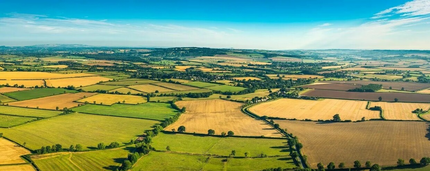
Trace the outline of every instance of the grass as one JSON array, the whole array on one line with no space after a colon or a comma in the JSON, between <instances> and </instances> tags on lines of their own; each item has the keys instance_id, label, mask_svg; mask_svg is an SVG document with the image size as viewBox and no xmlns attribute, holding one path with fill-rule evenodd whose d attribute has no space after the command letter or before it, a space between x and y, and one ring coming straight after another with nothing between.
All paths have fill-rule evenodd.
<instances>
[{"instance_id":1,"label":"grass","mask_svg":"<svg viewBox=\"0 0 430 171\"><path fill-rule=\"evenodd\" d=\"M27 90L14 92L6 93L4 94L12 98L19 100L26 100L38 98L45 97L53 95L61 94L66 93L75 93L78 91L58 88L36 88L38 89Z\"/></svg>"},{"instance_id":2,"label":"grass","mask_svg":"<svg viewBox=\"0 0 430 171\"><path fill-rule=\"evenodd\" d=\"M36 119L37 118L22 117L14 116L4 115L0 115L0 127L9 127L17 125L31 121Z\"/></svg>"},{"instance_id":3,"label":"grass","mask_svg":"<svg viewBox=\"0 0 430 171\"><path fill-rule=\"evenodd\" d=\"M87 91L105 90L111 90L116 89L121 87L122 86L117 86L101 85L92 85L90 86L82 87L82 90Z\"/></svg>"},{"instance_id":4,"label":"grass","mask_svg":"<svg viewBox=\"0 0 430 171\"><path fill-rule=\"evenodd\" d=\"M86 113L99 114L103 115L116 116L129 117L146 119L163 120L167 118L176 114L176 109L171 108L170 104L164 103L143 103L145 104L133 105L115 104L111 106L95 105L90 105L90 104L75 108L74 107L74 111Z\"/></svg>"},{"instance_id":5,"label":"grass","mask_svg":"<svg viewBox=\"0 0 430 171\"><path fill-rule=\"evenodd\" d=\"M195 82L191 82L185 83L185 85L189 85L191 86L203 88L206 87L218 86L220 84L209 83L205 82L193 81Z\"/></svg>"},{"instance_id":6,"label":"grass","mask_svg":"<svg viewBox=\"0 0 430 171\"><path fill-rule=\"evenodd\" d=\"M286 168L291 168L295 167L291 159L287 158L257 158L253 159L247 158L227 158L229 159L221 158L211 158L206 156L194 155L190 155L170 153L156 152L151 152L150 154L141 158L135 165L132 169L133 171L142 170L148 171L169 170L188 170L192 171L209 170L221 170L242 171L257 170L261 170L269 168L275 168L279 167Z\"/></svg>"},{"instance_id":7,"label":"grass","mask_svg":"<svg viewBox=\"0 0 430 171\"><path fill-rule=\"evenodd\" d=\"M45 171L53 171L62 170L75 171L79 171L80 169L71 162L69 158L70 158L71 154L68 153L67 156L65 153L64 155L60 154L53 154L53 156L51 156L41 159L33 159L33 160L38 168Z\"/></svg>"},{"instance_id":8,"label":"grass","mask_svg":"<svg viewBox=\"0 0 430 171\"><path fill-rule=\"evenodd\" d=\"M78 102L81 102L85 103L87 102L92 104L96 104L111 105L120 102L120 103L133 104L145 103L147 102L146 97L131 95L127 95L109 94L98 94L93 96L78 100Z\"/></svg>"},{"instance_id":9,"label":"grass","mask_svg":"<svg viewBox=\"0 0 430 171\"><path fill-rule=\"evenodd\" d=\"M247 88L233 86L225 85L221 85L217 86L213 86L207 88L209 89L214 90L216 91L227 92L238 92L246 89Z\"/></svg>"},{"instance_id":10,"label":"grass","mask_svg":"<svg viewBox=\"0 0 430 171\"><path fill-rule=\"evenodd\" d=\"M17 100L15 100L4 95L0 94L0 103L4 103L16 101Z\"/></svg>"},{"instance_id":11,"label":"grass","mask_svg":"<svg viewBox=\"0 0 430 171\"><path fill-rule=\"evenodd\" d=\"M175 99L177 99L177 97L175 96L158 96L154 97L151 97L150 100L152 102L167 102L171 101Z\"/></svg>"},{"instance_id":12,"label":"grass","mask_svg":"<svg viewBox=\"0 0 430 171\"><path fill-rule=\"evenodd\" d=\"M18 107L4 106L0 106L0 114L4 114L21 116L38 117L50 117L55 116L63 112L59 111L53 111L45 110L33 109Z\"/></svg>"},{"instance_id":13,"label":"grass","mask_svg":"<svg viewBox=\"0 0 430 171\"><path fill-rule=\"evenodd\" d=\"M101 83L105 85L124 86L136 85L143 84L154 83L158 81L143 79L124 79L124 80L109 82Z\"/></svg>"},{"instance_id":14,"label":"grass","mask_svg":"<svg viewBox=\"0 0 430 171\"><path fill-rule=\"evenodd\" d=\"M120 143L124 143L136 138L136 136L142 134L143 131L149 128L158 122L154 121L138 119L123 118L104 116L90 115L75 113L46 119L7 129L0 129L0 132L3 132L5 137L13 140L18 143L22 144L26 141L26 147L34 150L46 145L60 144L67 148L71 145L80 144L85 147L93 147L102 142L106 144L116 141Z\"/></svg>"},{"instance_id":15,"label":"grass","mask_svg":"<svg viewBox=\"0 0 430 171\"><path fill-rule=\"evenodd\" d=\"M222 138L218 137L208 137L198 136L179 134L166 134L162 133L153 138L153 142L152 146L158 150L165 150L168 145L172 151L185 153L208 154L214 154L224 156L230 155L232 150L236 150L236 156L245 156L245 152L247 152L249 157L256 157L263 153L269 156L284 155L288 155L288 148L286 142L286 140L282 139L241 138L229 137Z\"/></svg>"}]
</instances>

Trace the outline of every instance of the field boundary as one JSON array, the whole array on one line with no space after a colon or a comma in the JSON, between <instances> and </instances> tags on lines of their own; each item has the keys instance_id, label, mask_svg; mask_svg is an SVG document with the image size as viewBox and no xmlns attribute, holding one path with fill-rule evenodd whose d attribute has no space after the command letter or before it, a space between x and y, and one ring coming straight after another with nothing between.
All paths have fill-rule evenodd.
<instances>
[{"instance_id":1,"label":"field boundary","mask_svg":"<svg viewBox=\"0 0 430 171\"><path fill-rule=\"evenodd\" d=\"M202 137L211 137L226 138L230 137L239 138L248 138L265 139L285 139L285 137L275 137L257 136L241 136L237 135L229 136L215 135L211 135L200 133L182 132L175 132L162 130L161 132L165 133L166 134L181 134L197 136Z\"/></svg>"}]
</instances>

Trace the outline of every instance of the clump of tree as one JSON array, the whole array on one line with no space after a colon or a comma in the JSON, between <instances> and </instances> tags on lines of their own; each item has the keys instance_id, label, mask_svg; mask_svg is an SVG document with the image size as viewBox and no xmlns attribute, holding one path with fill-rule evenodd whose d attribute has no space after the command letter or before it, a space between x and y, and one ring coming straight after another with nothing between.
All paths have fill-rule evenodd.
<instances>
[{"instance_id":1,"label":"clump of tree","mask_svg":"<svg viewBox=\"0 0 430 171\"><path fill-rule=\"evenodd\" d=\"M375 92L381 89L382 89L382 85L380 84L370 84L366 85L362 85L360 88L356 88L348 90L348 91L353 92Z\"/></svg>"},{"instance_id":2,"label":"clump of tree","mask_svg":"<svg viewBox=\"0 0 430 171\"><path fill-rule=\"evenodd\" d=\"M333 122L341 122L341 119L339 114L335 114L333 117Z\"/></svg>"}]
</instances>

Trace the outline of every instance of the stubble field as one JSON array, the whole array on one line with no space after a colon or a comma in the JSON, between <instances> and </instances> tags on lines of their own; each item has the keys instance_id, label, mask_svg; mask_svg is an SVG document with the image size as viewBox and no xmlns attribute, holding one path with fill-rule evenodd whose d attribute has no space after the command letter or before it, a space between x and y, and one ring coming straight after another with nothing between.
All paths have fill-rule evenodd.
<instances>
[{"instance_id":1,"label":"stubble field","mask_svg":"<svg viewBox=\"0 0 430 171\"><path fill-rule=\"evenodd\" d=\"M106 94L105 94L98 94L93 96L79 100L77 101L80 102L84 103L87 102L92 104L95 102L97 103L95 104L111 105L119 102L121 103L125 102L127 104L131 104L146 103L147 101L147 99L141 96L127 95Z\"/></svg>"},{"instance_id":2,"label":"stubble field","mask_svg":"<svg viewBox=\"0 0 430 171\"><path fill-rule=\"evenodd\" d=\"M47 109L54 109L54 110L58 107L60 110L66 107L70 109L71 108L78 106L79 103L74 102L76 101L83 98L89 97L95 94L96 93L88 93L82 92L80 93L68 93L59 95L51 96L40 98L22 101L20 101L9 103L9 105L14 106L25 107Z\"/></svg>"},{"instance_id":3,"label":"stubble field","mask_svg":"<svg viewBox=\"0 0 430 171\"><path fill-rule=\"evenodd\" d=\"M111 79L103 77L95 76L97 77L86 77L74 78L58 79L46 80L46 82L47 86L58 87L66 87L70 85L77 87L92 85L100 82L101 81L107 81Z\"/></svg>"},{"instance_id":4,"label":"stubble field","mask_svg":"<svg viewBox=\"0 0 430 171\"><path fill-rule=\"evenodd\" d=\"M7 164L11 164L26 163L22 158L21 160L20 156L28 154L30 154L30 151L26 150L26 149L16 145L16 144L7 140L3 138L0 138L0 154L1 152L0 159L0 165Z\"/></svg>"},{"instance_id":5,"label":"stubble field","mask_svg":"<svg viewBox=\"0 0 430 171\"><path fill-rule=\"evenodd\" d=\"M418 108L425 110L429 110L430 106L430 104L422 103L399 103L379 102L371 102L370 107L376 106L380 106L383 110L383 114L385 119L392 120L420 120L417 115L417 114L412 113L412 111Z\"/></svg>"}]
</instances>

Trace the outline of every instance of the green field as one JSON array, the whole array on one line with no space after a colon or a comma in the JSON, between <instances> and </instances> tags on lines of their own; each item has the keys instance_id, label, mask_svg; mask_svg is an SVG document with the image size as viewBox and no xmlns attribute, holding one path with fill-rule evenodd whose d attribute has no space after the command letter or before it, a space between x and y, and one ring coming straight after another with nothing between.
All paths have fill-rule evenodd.
<instances>
[{"instance_id":1,"label":"green field","mask_svg":"<svg viewBox=\"0 0 430 171\"><path fill-rule=\"evenodd\" d=\"M208 171L219 170L240 171L261 170L269 168L275 168L279 167L286 168L294 168L295 166L293 162L290 158L253 158L255 159L247 158L212 158L207 156L193 155L179 154L171 153L155 152L151 152L151 153L143 157L136 163L132 169L134 171L148 171L171 170Z\"/></svg>"},{"instance_id":2,"label":"green field","mask_svg":"<svg viewBox=\"0 0 430 171\"><path fill-rule=\"evenodd\" d=\"M6 93L3 95L5 95L18 100L26 100L44 97L50 96L58 94L69 93L74 93L78 92L74 90L70 90L59 88L38 88L36 89L20 91Z\"/></svg>"},{"instance_id":3,"label":"green field","mask_svg":"<svg viewBox=\"0 0 430 171\"><path fill-rule=\"evenodd\" d=\"M185 85L189 85L191 86L203 88L206 87L219 86L219 84L209 83L205 82L193 81L195 82L191 82L185 83Z\"/></svg>"},{"instance_id":4,"label":"green field","mask_svg":"<svg viewBox=\"0 0 430 171\"><path fill-rule=\"evenodd\" d=\"M143 103L145 104L133 105L119 104L115 104L111 106L97 105L93 105L89 104L79 107L73 109L74 111L86 113L116 116L130 117L137 118L148 119L163 120L167 118L176 114L177 112L175 109L171 108L170 104L164 103Z\"/></svg>"},{"instance_id":5,"label":"green field","mask_svg":"<svg viewBox=\"0 0 430 171\"><path fill-rule=\"evenodd\" d=\"M37 118L22 117L14 116L4 115L0 115L0 127L4 127L5 128L17 125L34 120Z\"/></svg>"},{"instance_id":6,"label":"green field","mask_svg":"<svg viewBox=\"0 0 430 171\"><path fill-rule=\"evenodd\" d=\"M60 111L57 111L43 110L26 108L18 107L4 106L0 106L0 114L4 114L21 116L38 117L50 117L58 115L63 112Z\"/></svg>"},{"instance_id":7,"label":"green field","mask_svg":"<svg viewBox=\"0 0 430 171\"><path fill-rule=\"evenodd\" d=\"M158 81L143 79L124 79L124 80L108 82L102 83L102 84L106 85L123 86L137 85L142 84L154 83Z\"/></svg>"},{"instance_id":8,"label":"green field","mask_svg":"<svg viewBox=\"0 0 430 171\"><path fill-rule=\"evenodd\" d=\"M207 87L207 88L212 90L224 92L237 92L247 89L243 87L230 86L228 85L217 85L219 86L215 86Z\"/></svg>"},{"instance_id":9,"label":"green field","mask_svg":"<svg viewBox=\"0 0 430 171\"><path fill-rule=\"evenodd\" d=\"M87 91L105 90L107 91L110 90L116 89L121 87L122 86L118 86L102 85L92 85L90 86L82 87L82 90Z\"/></svg>"},{"instance_id":10,"label":"green field","mask_svg":"<svg viewBox=\"0 0 430 171\"><path fill-rule=\"evenodd\" d=\"M56 171L60 170L75 171L80 171L80 169L71 162L69 158L73 155L70 153L65 153L64 155L60 154L55 154L52 156L44 158L39 159L33 158L33 160L39 169L43 170L44 171Z\"/></svg>"},{"instance_id":11,"label":"green field","mask_svg":"<svg viewBox=\"0 0 430 171\"><path fill-rule=\"evenodd\" d=\"M0 94L0 103L4 103L16 101L16 100L10 98L4 95Z\"/></svg>"},{"instance_id":12,"label":"green field","mask_svg":"<svg viewBox=\"0 0 430 171\"><path fill-rule=\"evenodd\" d=\"M189 153L206 154L214 154L218 155L227 156L231 153L232 149L236 151L236 156L245 156L245 152L247 152L249 157L256 157L263 153L269 156L284 155L288 155L288 148L286 142L286 140L282 139L241 138L227 137L223 138L217 137L206 137L189 135L179 134L166 134L162 133L157 136L153 138L153 142L152 146L158 150L166 150L166 147L169 146L171 151Z\"/></svg>"},{"instance_id":13,"label":"green field","mask_svg":"<svg viewBox=\"0 0 430 171\"><path fill-rule=\"evenodd\" d=\"M26 142L26 147L33 149L38 149L42 146L57 144L63 145L63 147L68 147L71 145L80 144L85 147L93 147L102 142L106 144L116 141L120 143L124 143L136 138L136 136L142 134L144 130L148 129L158 122L154 121L138 119L123 118L104 116L80 114L74 113L37 121L7 129L0 128L0 132L4 132L4 136L21 144Z\"/></svg>"},{"instance_id":14,"label":"green field","mask_svg":"<svg viewBox=\"0 0 430 171\"><path fill-rule=\"evenodd\" d=\"M425 167L413 168L395 169L388 169L391 171L428 171L430 170L430 166ZM382 169L385 170L387 169ZM417 161L419 161L418 159Z\"/></svg>"},{"instance_id":15,"label":"green field","mask_svg":"<svg viewBox=\"0 0 430 171\"><path fill-rule=\"evenodd\" d=\"M264 97L269 95L270 94L269 90L265 89L259 89L257 90L253 93L246 94L240 95L231 95L231 99L241 101L250 100L255 97ZM272 92L278 91L280 89L272 89ZM224 95L221 96L224 98L226 98L226 96Z\"/></svg>"},{"instance_id":16,"label":"green field","mask_svg":"<svg viewBox=\"0 0 430 171\"><path fill-rule=\"evenodd\" d=\"M150 100L152 102L159 102L157 101L162 102L167 102L171 101L175 99L178 99L178 97L174 96L158 96L156 97L151 97Z\"/></svg>"}]
</instances>

